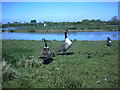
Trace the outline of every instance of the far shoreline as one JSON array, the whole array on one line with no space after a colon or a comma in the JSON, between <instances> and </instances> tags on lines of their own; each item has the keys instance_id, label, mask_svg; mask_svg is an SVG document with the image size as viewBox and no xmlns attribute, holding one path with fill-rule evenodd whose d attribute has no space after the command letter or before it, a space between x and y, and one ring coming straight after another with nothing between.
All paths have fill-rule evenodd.
<instances>
[{"instance_id":1,"label":"far shoreline","mask_svg":"<svg viewBox=\"0 0 120 90\"><path fill-rule=\"evenodd\" d=\"M3 31L2 29L2 32L28 32L26 33L30 32L31 34L31 32L35 33L40 32L42 33L47 32L64 32L66 30L32 30L34 31L26 30L16 30L13 29L9 30L5 30ZM109 31L120 31L120 30L67 30L70 32L96 32Z\"/></svg>"}]
</instances>

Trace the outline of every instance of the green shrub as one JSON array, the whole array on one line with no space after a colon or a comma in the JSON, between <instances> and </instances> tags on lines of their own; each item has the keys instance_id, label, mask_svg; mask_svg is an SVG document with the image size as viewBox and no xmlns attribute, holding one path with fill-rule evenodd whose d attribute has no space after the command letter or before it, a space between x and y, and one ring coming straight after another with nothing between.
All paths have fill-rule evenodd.
<instances>
[{"instance_id":1,"label":"green shrub","mask_svg":"<svg viewBox=\"0 0 120 90\"><path fill-rule=\"evenodd\" d=\"M5 32L7 30L2 30L2 32Z\"/></svg>"},{"instance_id":2,"label":"green shrub","mask_svg":"<svg viewBox=\"0 0 120 90\"><path fill-rule=\"evenodd\" d=\"M2 71L3 81L13 80L19 76L19 73L10 66L12 65L8 64L4 59L2 62Z\"/></svg>"},{"instance_id":3,"label":"green shrub","mask_svg":"<svg viewBox=\"0 0 120 90\"><path fill-rule=\"evenodd\" d=\"M38 59L33 56L30 57L32 58L27 59L24 57L19 60L18 65L22 67L37 67L41 66L43 61Z\"/></svg>"},{"instance_id":4,"label":"green shrub","mask_svg":"<svg viewBox=\"0 0 120 90\"><path fill-rule=\"evenodd\" d=\"M96 27L95 29L102 29L100 27Z\"/></svg>"},{"instance_id":5,"label":"green shrub","mask_svg":"<svg viewBox=\"0 0 120 90\"><path fill-rule=\"evenodd\" d=\"M73 30L77 30L77 27L71 27L68 29Z\"/></svg>"},{"instance_id":6,"label":"green shrub","mask_svg":"<svg viewBox=\"0 0 120 90\"><path fill-rule=\"evenodd\" d=\"M37 32L34 30L28 30L28 32Z\"/></svg>"},{"instance_id":7,"label":"green shrub","mask_svg":"<svg viewBox=\"0 0 120 90\"><path fill-rule=\"evenodd\" d=\"M77 41L77 39L74 39L74 41Z\"/></svg>"},{"instance_id":8,"label":"green shrub","mask_svg":"<svg viewBox=\"0 0 120 90\"><path fill-rule=\"evenodd\" d=\"M84 28L81 28L81 30L84 30Z\"/></svg>"},{"instance_id":9,"label":"green shrub","mask_svg":"<svg viewBox=\"0 0 120 90\"><path fill-rule=\"evenodd\" d=\"M8 30L8 32L15 32L15 30Z\"/></svg>"}]
</instances>

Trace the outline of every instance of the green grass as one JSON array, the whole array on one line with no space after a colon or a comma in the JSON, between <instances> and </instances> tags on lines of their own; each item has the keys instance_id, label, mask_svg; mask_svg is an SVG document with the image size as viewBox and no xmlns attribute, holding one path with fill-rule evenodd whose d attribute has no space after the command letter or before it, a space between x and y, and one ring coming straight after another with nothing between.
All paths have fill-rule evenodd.
<instances>
[{"instance_id":1,"label":"green grass","mask_svg":"<svg viewBox=\"0 0 120 90\"><path fill-rule=\"evenodd\" d=\"M26 28L17 29L13 30L9 30L9 32L15 32L19 31L20 33L20 31L27 32L56 32L63 31L67 29L71 31L71 30L74 31L78 30L79 32L79 30L82 31L87 31L85 30L89 31L93 31L97 30L102 31L113 31L118 30L118 26L116 25L117 26L113 25L115 26L111 25L88 25L74 24L76 25L72 24L70 24L66 25L68 24L64 25L66 24L60 25L62 24L50 25L49 24L45 27L41 25L33 26L26 26ZM3 31L4 33L4 30Z\"/></svg>"},{"instance_id":2,"label":"green grass","mask_svg":"<svg viewBox=\"0 0 120 90\"><path fill-rule=\"evenodd\" d=\"M44 43L41 41L35 41L15 40L3 40L2 43L2 59L6 61L8 65L9 63L10 65L10 69L11 69L17 72L16 76L11 78L10 75L12 74L8 73L6 74L9 74L3 77L8 79L3 79L3 88L117 88L118 86L118 41L113 41L113 43L111 47L106 46L106 41L73 41L72 40L73 44L71 47L67 52L71 52L75 54L67 55L57 55L53 58L54 60L50 63L46 65L47 64L42 64L42 59L39 59L40 53L44 47ZM48 45L49 45L52 51L56 51L59 46L64 42L62 41L48 41ZM29 62L33 62L33 67L29 66ZM90 53L90 58L88 57L87 52Z\"/></svg>"}]
</instances>

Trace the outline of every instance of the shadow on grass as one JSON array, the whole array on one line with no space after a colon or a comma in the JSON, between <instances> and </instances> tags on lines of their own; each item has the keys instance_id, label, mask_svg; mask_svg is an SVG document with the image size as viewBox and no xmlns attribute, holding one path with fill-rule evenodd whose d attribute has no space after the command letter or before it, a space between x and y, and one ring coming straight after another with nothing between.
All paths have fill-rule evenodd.
<instances>
[{"instance_id":1,"label":"shadow on grass","mask_svg":"<svg viewBox=\"0 0 120 90\"><path fill-rule=\"evenodd\" d=\"M50 58L45 59L43 60L43 64L48 64L52 62L53 60L54 59L50 57Z\"/></svg>"},{"instance_id":2,"label":"shadow on grass","mask_svg":"<svg viewBox=\"0 0 120 90\"><path fill-rule=\"evenodd\" d=\"M71 55L75 53L72 52L68 52L66 53L59 53L55 55Z\"/></svg>"}]
</instances>

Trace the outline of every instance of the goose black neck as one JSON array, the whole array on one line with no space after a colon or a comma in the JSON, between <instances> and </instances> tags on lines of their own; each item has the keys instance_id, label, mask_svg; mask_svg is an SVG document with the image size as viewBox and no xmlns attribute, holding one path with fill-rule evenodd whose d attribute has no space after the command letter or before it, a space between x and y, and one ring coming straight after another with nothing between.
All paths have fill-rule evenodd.
<instances>
[{"instance_id":1,"label":"goose black neck","mask_svg":"<svg viewBox=\"0 0 120 90\"><path fill-rule=\"evenodd\" d=\"M108 40L112 40L109 38L108 36Z\"/></svg>"},{"instance_id":2,"label":"goose black neck","mask_svg":"<svg viewBox=\"0 0 120 90\"><path fill-rule=\"evenodd\" d=\"M65 31L65 40L67 37L67 31Z\"/></svg>"},{"instance_id":3,"label":"goose black neck","mask_svg":"<svg viewBox=\"0 0 120 90\"><path fill-rule=\"evenodd\" d=\"M47 47L47 43L45 39L44 38L45 46L46 47Z\"/></svg>"}]
</instances>

